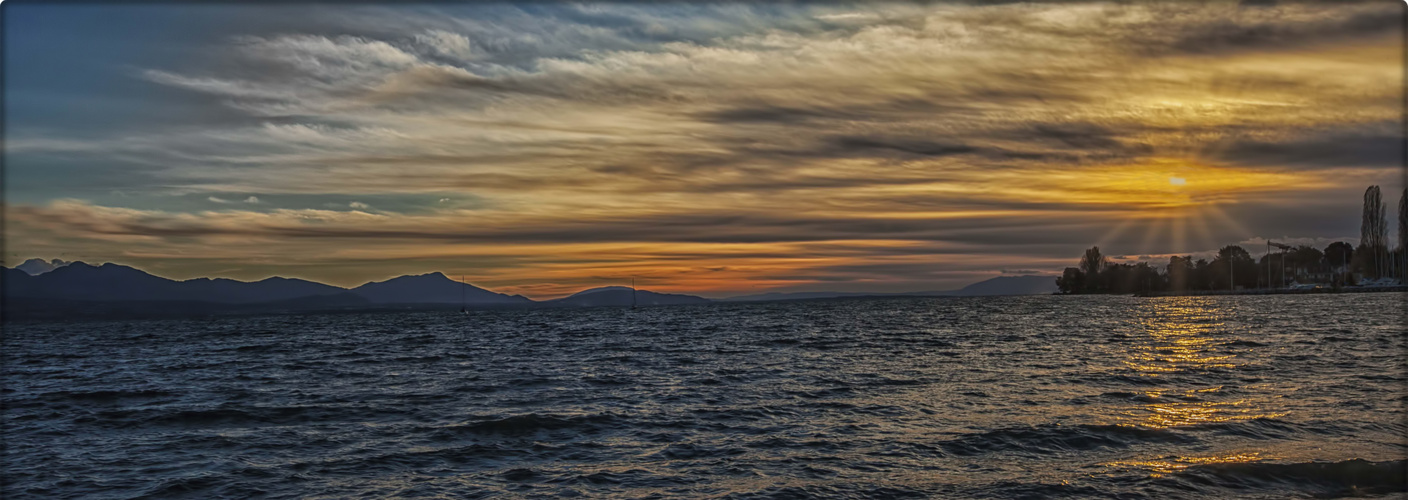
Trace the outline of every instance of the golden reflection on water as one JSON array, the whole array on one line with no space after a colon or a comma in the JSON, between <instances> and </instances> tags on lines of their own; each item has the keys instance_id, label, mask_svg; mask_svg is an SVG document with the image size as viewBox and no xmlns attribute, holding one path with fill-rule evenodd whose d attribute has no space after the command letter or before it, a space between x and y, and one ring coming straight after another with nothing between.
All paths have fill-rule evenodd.
<instances>
[{"instance_id":1,"label":"golden reflection on water","mask_svg":"<svg viewBox=\"0 0 1408 500\"><path fill-rule=\"evenodd\" d=\"M1227 345L1240 339L1230 329L1226 321L1235 312L1224 308L1226 303L1205 297L1184 297L1167 300L1151 300L1144 303L1138 312L1140 333L1136 333L1123 364L1139 376L1172 384L1174 375L1191 375L1176 380L1196 379L1198 373L1235 370L1244 364ZM1126 422L1150 428L1164 429L1277 417L1285 414L1268 411L1249 399L1219 400L1226 395L1222 385L1215 386L1163 387L1142 392L1141 404L1121 412ZM1156 477L1195 465L1254 461L1267 459L1258 452L1243 452L1223 455L1200 457L1162 457L1157 459L1107 463L1102 465L1116 467L1135 467L1149 470Z\"/></svg>"},{"instance_id":2,"label":"golden reflection on water","mask_svg":"<svg viewBox=\"0 0 1408 500\"><path fill-rule=\"evenodd\" d=\"M1204 298L1184 297L1192 300L1150 301L1140 323L1146 335L1145 342L1130 352L1130 358L1124 363L1144 376L1157 376L1163 373L1215 368L1229 369L1236 366L1232 361L1235 355L1223 355L1212 352L1212 348L1226 340L1216 336L1224 324L1222 320L1225 313Z\"/></svg>"},{"instance_id":3,"label":"golden reflection on water","mask_svg":"<svg viewBox=\"0 0 1408 500\"><path fill-rule=\"evenodd\" d=\"M1172 374L1230 370L1240 366L1237 354L1223 351L1225 344L1240 339L1229 336L1226 320L1232 312L1219 306L1219 302L1207 297L1182 297L1169 300L1153 300L1145 302L1138 322L1143 334L1131 348L1124 364L1142 377L1159 378ZM1123 413L1126 417L1135 419L1139 425L1155 428L1166 428L1273 417L1283 415L1260 410L1245 399L1230 401L1208 401L1222 390L1222 386L1179 389L1157 389L1143 392L1147 403Z\"/></svg>"},{"instance_id":4,"label":"golden reflection on water","mask_svg":"<svg viewBox=\"0 0 1408 500\"><path fill-rule=\"evenodd\" d=\"M1248 452L1215 456L1197 457L1177 457L1165 459L1137 461L1120 461L1106 462L1099 465L1111 467L1130 467L1151 470L1151 477L1161 477L1166 474L1177 472L1192 466L1214 464L1250 462L1268 459L1259 452Z\"/></svg>"},{"instance_id":5,"label":"golden reflection on water","mask_svg":"<svg viewBox=\"0 0 1408 500\"><path fill-rule=\"evenodd\" d=\"M1153 412L1140 424L1147 427L1165 428L1263 418L1275 418L1285 414L1261 412L1246 406L1246 399L1230 402L1205 402L1191 403L1149 404L1147 408Z\"/></svg>"}]
</instances>

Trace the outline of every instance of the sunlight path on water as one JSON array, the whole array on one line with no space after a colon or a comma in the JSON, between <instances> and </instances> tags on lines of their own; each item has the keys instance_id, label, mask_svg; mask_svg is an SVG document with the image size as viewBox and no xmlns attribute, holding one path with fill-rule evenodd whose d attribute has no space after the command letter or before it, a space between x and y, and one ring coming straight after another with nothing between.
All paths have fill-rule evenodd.
<instances>
[{"instance_id":1,"label":"sunlight path on water","mask_svg":"<svg viewBox=\"0 0 1408 500\"><path fill-rule=\"evenodd\" d=\"M667 307L237 317L190 320L6 324L4 498L101 496L276 497L320 498L442 496L732 497L1161 498L1255 496L1268 498L1396 494L1407 491L1402 316L1405 294L1145 298L1109 296L863 299Z\"/></svg>"}]
</instances>

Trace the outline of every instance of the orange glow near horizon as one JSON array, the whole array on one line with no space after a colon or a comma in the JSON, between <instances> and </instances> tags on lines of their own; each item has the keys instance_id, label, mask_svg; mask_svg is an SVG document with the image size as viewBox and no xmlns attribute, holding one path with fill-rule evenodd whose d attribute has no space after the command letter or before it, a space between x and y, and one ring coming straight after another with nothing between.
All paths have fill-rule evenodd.
<instances>
[{"instance_id":1,"label":"orange glow near horizon","mask_svg":"<svg viewBox=\"0 0 1408 500\"><path fill-rule=\"evenodd\" d=\"M553 28L507 45L481 21L430 25L416 15L396 19L404 34L331 24L246 33L217 40L171 40L193 57L104 63L128 69L121 85L91 86L121 109L184 110L146 114L117 126L98 120L52 125L90 97L33 99L56 109L6 122L6 265L34 258L115 262L180 279L203 276L255 280L277 275L346 286L439 270L494 290L545 299L636 277L665 292L716 294L817 290L900 291L951 289L1014 271L1056 275L1093 244L1112 255L1198 253L1257 238L1345 238L1365 186L1395 186L1401 118L1402 34L1396 25L1353 34L1341 28L1397 13L1380 5L1037 4L885 4L825 7L793 4L763 15L741 6L659 15L671 6L633 6L613 14L646 21L671 37L651 37L599 19L522 16L500 21ZM1204 35L1230 24L1255 35L1237 43ZM1344 218L1285 216L1313 212L1347 214Z\"/></svg>"}]
</instances>

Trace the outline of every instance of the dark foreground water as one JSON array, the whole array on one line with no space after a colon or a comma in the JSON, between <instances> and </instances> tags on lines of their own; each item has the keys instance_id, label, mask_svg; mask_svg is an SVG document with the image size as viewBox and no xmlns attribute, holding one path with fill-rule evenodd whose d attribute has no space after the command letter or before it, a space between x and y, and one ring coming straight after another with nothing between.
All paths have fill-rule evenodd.
<instances>
[{"instance_id":1,"label":"dark foreground water","mask_svg":"<svg viewBox=\"0 0 1408 500\"><path fill-rule=\"evenodd\" d=\"M4 342L4 493L7 498L124 497L429 497L577 495L635 497L1112 497L1125 498L1402 496L1408 445L1404 294L1184 298L1062 297L861 300L613 309L249 317L211 320L7 325Z\"/></svg>"}]
</instances>

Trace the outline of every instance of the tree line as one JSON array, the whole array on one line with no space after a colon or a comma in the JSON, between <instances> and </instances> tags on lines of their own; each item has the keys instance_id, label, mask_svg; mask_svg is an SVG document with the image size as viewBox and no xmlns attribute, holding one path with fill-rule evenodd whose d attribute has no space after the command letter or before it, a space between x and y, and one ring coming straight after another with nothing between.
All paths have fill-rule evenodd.
<instances>
[{"instance_id":1,"label":"tree line","mask_svg":"<svg viewBox=\"0 0 1408 500\"><path fill-rule=\"evenodd\" d=\"M1396 278L1402 283L1408 280L1408 187L1398 202L1397 248L1389 250L1386 211L1379 186L1371 186L1365 192L1359 246L1341 241L1332 243L1322 249L1306 246L1277 245L1276 251L1269 251L1258 260L1239 245L1226 245L1210 260L1174 255L1163 267L1144 262L1132 263L1110 263L1097 246L1086 250L1076 267L1068 267L1055 281L1061 293L1140 293L1171 291L1203 291L1285 287L1292 283L1327 283L1333 286L1355 285L1357 276L1367 279Z\"/></svg>"}]
</instances>

